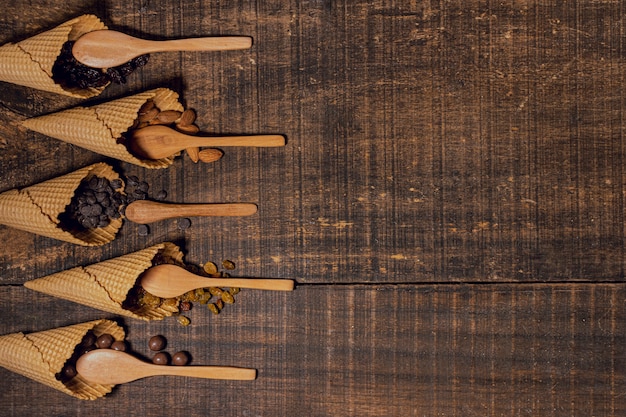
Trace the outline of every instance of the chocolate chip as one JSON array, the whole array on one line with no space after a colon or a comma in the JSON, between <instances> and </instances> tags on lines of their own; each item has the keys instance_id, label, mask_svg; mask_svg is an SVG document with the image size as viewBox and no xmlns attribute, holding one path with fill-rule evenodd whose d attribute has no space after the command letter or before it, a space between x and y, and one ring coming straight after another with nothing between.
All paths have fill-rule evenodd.
<instances>
[{"instance_id":1,"label":"chocolate chip","mask_svg":"<svg viewBox=\"0 0 626 417\"><path fill-rule=\"evenodd\" d=\"M139 180L137 176L132 175L127 178L128 185L132 186L133 187L137 186L139 184Z\"/></svg>"},{"instance_id":2,"label":"chocolate chip","mask_svg":"<svg viewBox=\"0 0 626 417\"><path fill-rule=\"evenodd\" d=\"M137 232L139 236L145 236L149 235L150 231L150 230L148 226L149 225L141 224L138 227Z\"/></svg>"},{"instance_id":3,"label":"chocolate chip","mask_svg":"<svg viewBox=\"0 0 626 417\"><path fill-rule=\"evenodd\" d=\"M113 189L117 189L115 190L122 188L123 184L122 180L120 179L115 179L111 181L111 187L112 185Z\"/></svg>"},{"instance_id":4,"label":"chocolate chip","mask_svg":"<svg viewBox=\"0 0 626 417\"><path fill-rule=\"evenodd\" d=\"M167 197L167 192L164 190L162 190L158 192L155 197L155 200L160 201L165 200Z\"/></svg>"},{"instance_id":5,"label":"chocolate chip","mask_svg":"<svg viewBox=\"0 0 626 417\"><path fill-rule=\"evenodd\" d=\"M182 218L177 220L177 227L181 230L185 230L189 228L191 225L191 220L187 218Z\"/></svg>"}]
</instances>

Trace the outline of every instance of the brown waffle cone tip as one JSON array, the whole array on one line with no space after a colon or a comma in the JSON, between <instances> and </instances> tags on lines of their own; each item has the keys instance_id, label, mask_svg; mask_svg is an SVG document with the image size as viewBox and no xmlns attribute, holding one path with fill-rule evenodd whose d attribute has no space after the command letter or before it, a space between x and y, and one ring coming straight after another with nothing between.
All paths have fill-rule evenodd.
<instances>
[{"instance_id":1,"label":"brown waffle cone tip","mask_svg":"<svg viewBox=\"0 0 626 417\"><path fill-rule=\"evenodd\" d=\"M129 295L130 290L135 286L140 275L153 265L153 259L159 254L168 262L183 266L183 255L178 246L169 242L164 242L139 251L83 267L78 267L26 282L25 287L33 290L115 314L145 320L160 320L174 313L160 307L151 307L133 308L125 303Z\"/></svg>"},{"instance_id":2,"label":"brown waffle cone tip","mask_svg":"<svg viewBox=\"0 0 626 417\"><path fill-rule=\"evenodd\" d=\"M137 158L129 152L124 144L120 143L123 133L131 129L143 104L151 98L161 110L171 110L184 111L183 105L178 101L178 94L166 88L159 88L108 102L88 107L79 106L74 108L24 120L23 125L32 130L112 158L127 162L147 168L165 168L171 165L177 153L169 157L156 160L146 160Z\"/></svg>"},{"instance_id":3,"label":"brown waffle cone tip","mask_svg":"<svg viewBox=\"0 0 626 417\"><path fill-rule=\"evenodd\" d=\"M65 363L73 354L75 349L90 330L97 336L107 333L112 335L117 340L124 340L125 334L123 329L113 321L102 319L39 332L25 334L20 332L0 336L0 366L70 395L77 398L92 400L102 397L112 390L113 385L106 385L90 383L78 375L68 382L64 383L56 379L55 375L61 371Z\"/></svg>"},{"instance_id":4,"label":"brown waffle cone tip","mask_svg":"<svg viewBox=\"0 0 626 417\"><path fill-rule=\"evenodd\" d=\"M64 230L59 226L60 222L58 216L65 211L81 181L94 175L106 178L110 180L119 179L119 175L108 164L98 163L65 175L42 182L25 188L9 190L0 194L0 223L15 228L37 234L85 246L94 246L106 244L114 239L122 224L122 219L112 219L108 226L74 233Z\"/></svg>"},{"instance_id":5,"label":"brown waffle cone tip","mask_svg":"<svg viewBox=\"0 0 626 417\"><path fill-rule=\"evenodd\" d=\"M52 68L65 42L77 39L84 34L95 30L108 29L95 15L83 15L68 21L54 28L16 43L8 43L0 46L0 80L41 90L73 97L85 99L99 95L106 87L82 89L65 89L52 80Z\"/></svg>"}]
</instances>

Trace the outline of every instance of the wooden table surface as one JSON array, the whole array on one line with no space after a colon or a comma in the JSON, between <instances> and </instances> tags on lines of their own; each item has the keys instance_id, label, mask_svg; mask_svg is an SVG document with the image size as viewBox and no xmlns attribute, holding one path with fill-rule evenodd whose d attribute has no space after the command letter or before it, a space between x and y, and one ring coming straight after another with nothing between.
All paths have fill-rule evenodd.
<instances>
[{"instance_id":1,"label":"wooden table surface","mask_svg":"<svg viewBox=\"0 0 626 417\"><path fill-rule=\"evenodd\" d=\"M96 14L111 28L151 39L220 35L250 35L255 45L247 51L154 54L147 66L86 104L98 103L160 86L177 90L186 106L196 110L202 131L219 134L279 133L289 140L285 148L259 149L230 148L216 164L195 164L183 155L169 169L149 170L117 161L22 128L22 119L80 105L82 101L2 82L0 98L0 191L31 185L99 161L110 162L125 175L136 175L150 184L152 193L165 188L170 202L256 202L258 214L243 218L193 218L191 228L181 232L174 219L153 223L149 236L138 236L137 225L126 221L115 241L102 247L81 247L0 225L0 334L38 331L99 318L117 319L125 328L132 347L143 352L148 336L163 333L173 348L191 351L195 364L233 365L258 368L258 380L243 382L154 377L118 386L109 396L92 402L78 400L1 368L0 416L122 415L127 416L626 416L625 378L626 144L626 5L620 1L316 1L278 0L256 1L159 0L143 1L16 0L5 6L0 17L0 43L16 42L85 13ZM238 277L294 278L299 285L293 293L243 291L218 317L200 307L190 311L191 325L183 328L173 319L153 323L123 318L28 290L21 285L27 280L132 252L166 240L181 244L189 264L232 260Z\"/></svg>"}]
</instances>

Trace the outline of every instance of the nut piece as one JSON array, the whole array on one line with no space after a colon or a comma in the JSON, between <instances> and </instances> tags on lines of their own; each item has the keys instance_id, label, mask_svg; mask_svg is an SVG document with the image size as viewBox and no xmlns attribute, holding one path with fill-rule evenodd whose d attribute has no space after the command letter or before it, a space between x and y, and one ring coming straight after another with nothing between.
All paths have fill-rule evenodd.
<instances>
[{"instance_id":1,"label":"nut piece","mask_svg":"<svg viewBox=\"0 0 626 417\"><path fill-rule=\"evenodd\" d=\"M190 109L187 109L182 112L179 119L175 122L180 126L183 126L190 125L194 123L196 119L196 114L194 110Z\"/></svg>"},{"instance_id":2,"label":"nut piece","mask_svg":"<svg viewBox=\"0 0 626 417\"><path fill-rule=\"evenodd\" d=\"M161 123L168 124L172 123L179 119L180 118L182 113L178 111L174 110L165 110L158 113L157 117Z\"/></svg>"},{"instance_id":3,"label":"nut piece","mask_svg":"<svg viewBox=\"0 0 626 417\"><path fill-rule=\"evenodd\" d=\"M202 149L198 154L198 159L203 162L205 163L209 163L214 162L222 158L224 154L221 150L213 148Z\"/></svg>"}]
</instances>

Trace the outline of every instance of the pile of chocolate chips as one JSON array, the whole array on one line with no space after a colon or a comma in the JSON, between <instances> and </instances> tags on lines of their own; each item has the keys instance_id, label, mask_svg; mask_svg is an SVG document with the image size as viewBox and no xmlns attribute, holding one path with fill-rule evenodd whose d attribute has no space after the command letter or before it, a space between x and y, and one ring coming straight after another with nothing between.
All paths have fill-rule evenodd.
<instances>
[{"instance_id":1,"label":"pile of chocolate chips","mask_svg":"<svg viewBox=\"0 0 626 417\"><path fill-rule=\"evenodd\" d=\"M122 65L104 70L102 69L89 67L77 61L72 54L72 48L75 41L67 41L62 47L61 51L54 64L52 70L52 77L55 82L68 89L75 88L81 89L102 87L111 82L119 84L124 84L128 76L133 73L136 69L146 65L149 59L149 55L142 55L131 60Z\"/></svg>"},{"instance_id":2,"label":"pile of chocolate chips","mask_svg":"<svg viewBox=\"0 0 626 417\"><path fill-rule=\"evenodd\" d=\"M92 178L84 179L77 188L71 201L64 212L59 216L60 224L65 230L85 230L108 226L112 220L121 217L120 208L125 202L125 197L121 192L122 184L121 180L110 181L106 178L95 176L90 177Z\"/></svg>"},{"instance_id":3,"label":"pile of chocolate chips","mask_svg":"<svg viewBox=\"0 0 626 417\"><path fill-rule=\"evenodd\" d=\"M73 231L82 231L109 226L112 219L120 218L126 206L136 200L143 200L147 198L149 186L147 182L141 181L135 176L127 177L126 195L121 192L123 184L119 179L111 181L103 177L93 176L83 180L77 188L70 203L59 217L60 225L64 230Z\"/></svg>"}]
</instances>

